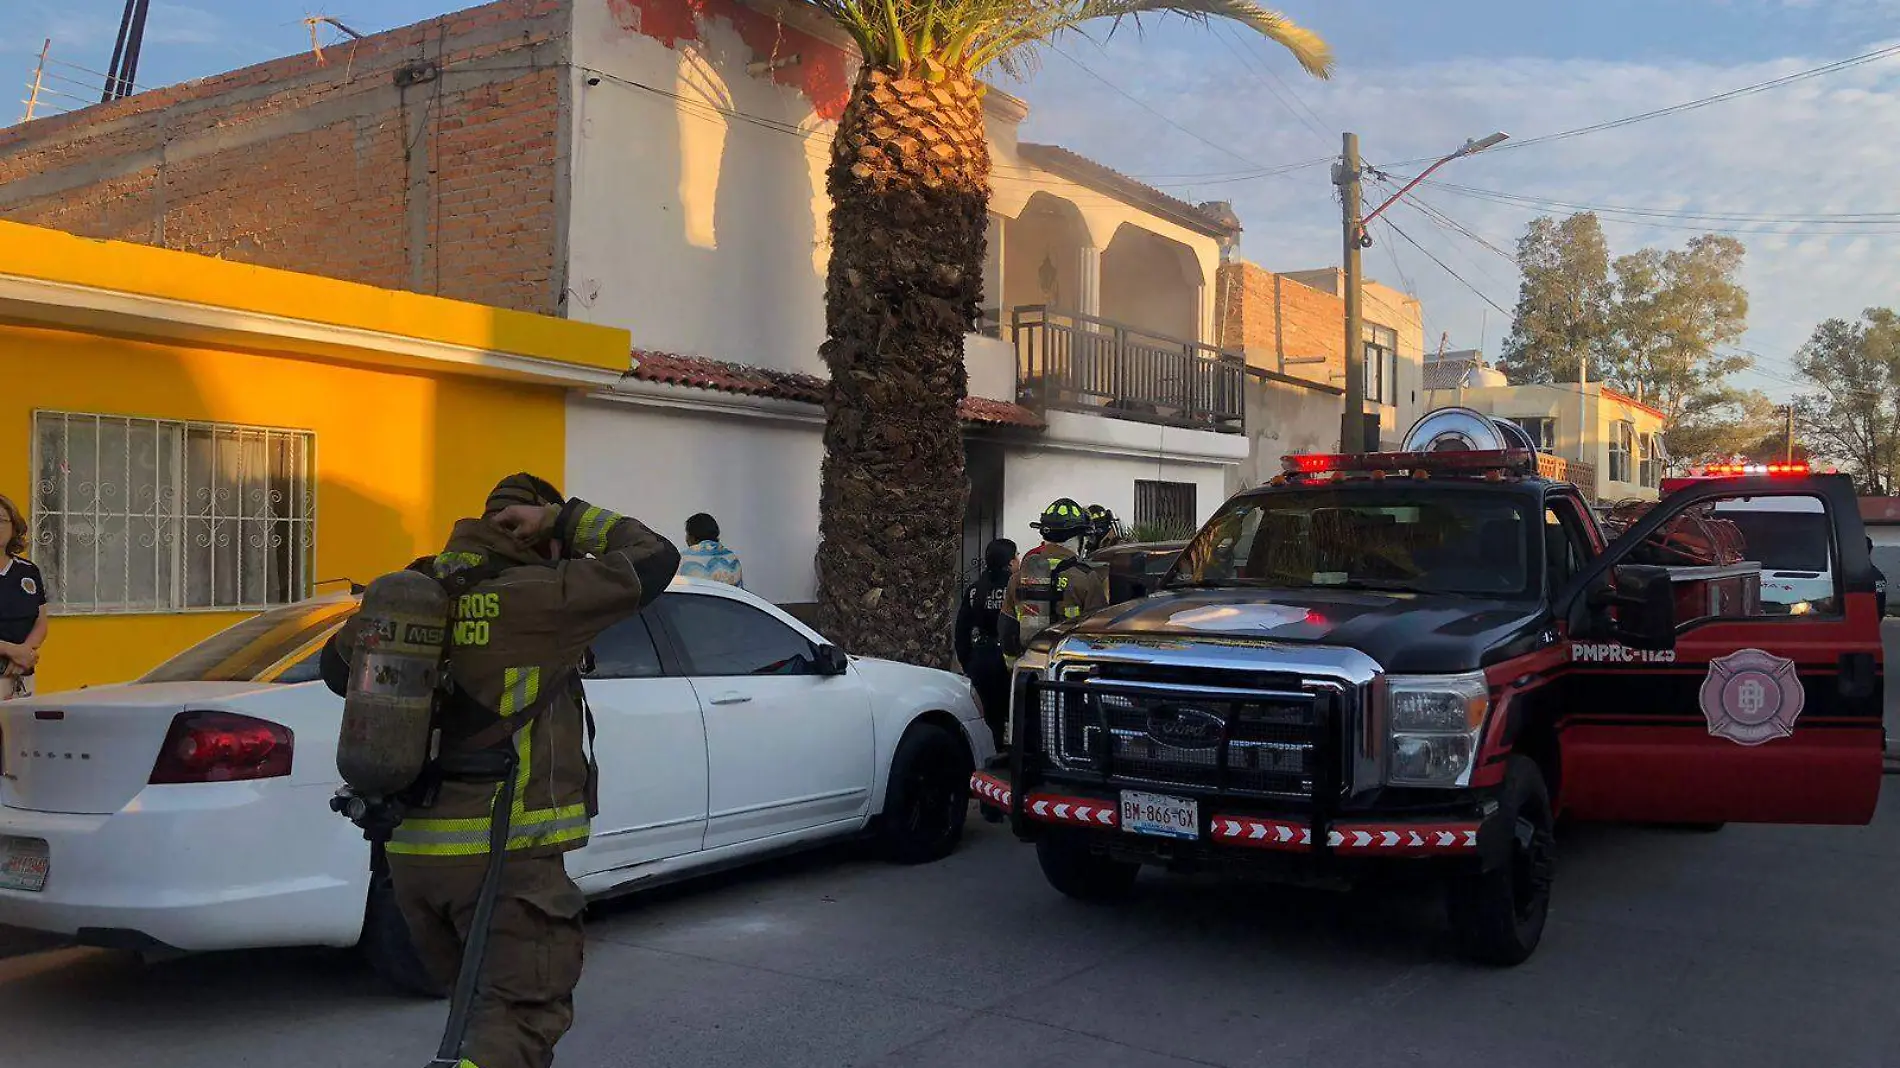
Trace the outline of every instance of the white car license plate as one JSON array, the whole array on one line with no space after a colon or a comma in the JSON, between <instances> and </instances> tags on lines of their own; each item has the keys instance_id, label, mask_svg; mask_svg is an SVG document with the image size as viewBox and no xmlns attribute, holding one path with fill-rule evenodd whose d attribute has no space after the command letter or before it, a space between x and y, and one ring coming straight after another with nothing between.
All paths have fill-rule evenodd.
<instances>
[{"instance_id":1,"label":"white car license plate","mask_svg":"<svg viewBox=\"0 0 1900 1068\"><path fill-rule=\"evenodd\" d=\"M1199 835L1198 801L1136 791L1122 791L1120 823L1123 830L1132 833L1181 839L1197 839Z\"/></svg>"},{"instance_id":2,"label":"white car license plate","mask_svg":"<svg viewBox=\"0 0 1900 1068\"><path fill-rule=\"evenodd\" d=\"M37 892L43 889L49 870L49 852L47 842L41 839L18 837L0 837L0 889L6 889Z\"/></svg>"}]
</instances>

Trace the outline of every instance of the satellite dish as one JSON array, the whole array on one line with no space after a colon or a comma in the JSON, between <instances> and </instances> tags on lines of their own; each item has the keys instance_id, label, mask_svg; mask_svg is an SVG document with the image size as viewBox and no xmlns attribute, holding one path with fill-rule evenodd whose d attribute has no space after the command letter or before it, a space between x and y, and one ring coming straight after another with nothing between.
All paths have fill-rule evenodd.
<instances>
[{"instance_id":1,"label":"satellite dish","mask_svg":"<svg viewBox=\"0 0 1900 1068\"><path fill-rule=\"evenodd\" d=\"M1461 407L1446 407L1429 412L1415 423L1403 441L1402 452L1493 451L1519 446L1505 435L1499 421L1472 409ZM1528 449L1528 438L1519 428L1518 432Z\"/></svg>"}]
</instances>

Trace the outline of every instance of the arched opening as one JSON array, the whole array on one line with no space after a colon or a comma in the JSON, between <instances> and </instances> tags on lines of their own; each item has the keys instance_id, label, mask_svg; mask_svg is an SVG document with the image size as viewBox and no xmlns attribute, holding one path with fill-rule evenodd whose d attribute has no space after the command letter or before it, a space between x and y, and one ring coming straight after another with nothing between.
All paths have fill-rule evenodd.
<instances>
[{"instance_id":1,"label":"arched opening","mask_svg":"<svg viewBox=\"0 0 1900 1068\"><path fill-rule=\"evenodd\" d=\"M1101 257L1100 316L1157 337L1196 341L1200 339L1201 268L1192 248L1132 224L1122 224Z\"/></svg>"}]
</instances>

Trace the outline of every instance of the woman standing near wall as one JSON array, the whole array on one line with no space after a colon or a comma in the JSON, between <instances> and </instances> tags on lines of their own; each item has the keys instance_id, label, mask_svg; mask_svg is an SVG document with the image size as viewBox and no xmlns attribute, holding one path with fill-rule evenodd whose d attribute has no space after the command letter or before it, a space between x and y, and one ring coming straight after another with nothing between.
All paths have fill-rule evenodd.
<instances>
[{"instance_id":1,"label":"woman standing near wall","mask_svg":"<svg viewBox=\"0 0 1900 1068\"><path fill-rule=\"evenodd\" d=\"M48 600L41 571L21 555L25 551L27 526L21 513L9 498L0 495L0 546L4 546L4 555L0 557L0 700L31 696L39 653L48 633Z\"/></svg>"}]
</instances>

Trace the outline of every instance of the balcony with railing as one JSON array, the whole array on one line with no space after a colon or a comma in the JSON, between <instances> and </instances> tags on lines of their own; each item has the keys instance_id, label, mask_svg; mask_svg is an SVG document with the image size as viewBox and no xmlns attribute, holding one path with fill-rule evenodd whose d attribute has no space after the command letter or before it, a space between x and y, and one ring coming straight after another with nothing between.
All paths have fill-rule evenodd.
<instances>
[{"instance_id":1,"label":"balcony with railing","mask_svg":"<svg viewBox=\"0 0 1900 1068\"><path fill-rule=\"evenodd\" d=\"M1243 433L1245 407L1244 358L1195 341L1159 335L1111 320L1035 305L1011 309L1004 331L1017 355L1019 402L1040 410L1067 410L1124 419L1226 433Z\"/></svg>"}]
</instances>

